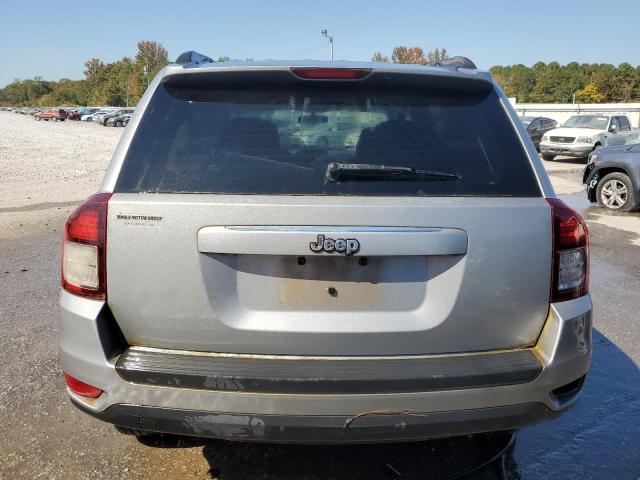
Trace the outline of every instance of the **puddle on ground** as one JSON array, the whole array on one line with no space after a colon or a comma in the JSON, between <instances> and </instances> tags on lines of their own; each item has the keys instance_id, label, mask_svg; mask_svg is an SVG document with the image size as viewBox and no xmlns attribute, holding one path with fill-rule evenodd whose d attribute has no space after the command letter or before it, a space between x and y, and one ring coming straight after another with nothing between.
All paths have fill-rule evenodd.
<instances>
[{"instance_id":1,"label":"puddle on ground","mask_svg":"<svg viewBox=\"0 0 640 480\"><path fill-rule=\"evenodd\" d=\"M597 204L591 202L587 199L586 192L581 192L570 194L565 194L559 195L559 198L572 208L582 213L582 212L586 213L592 211L596 212L601 209Z\"/></svg>"}]
</instances>

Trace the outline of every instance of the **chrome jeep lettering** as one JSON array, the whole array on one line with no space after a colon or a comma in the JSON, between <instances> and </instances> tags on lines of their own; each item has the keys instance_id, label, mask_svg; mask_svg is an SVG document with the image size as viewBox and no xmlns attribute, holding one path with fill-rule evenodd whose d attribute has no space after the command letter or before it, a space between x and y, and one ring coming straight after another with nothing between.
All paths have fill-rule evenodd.
<instances>
[{"instance_id":1,"label":"chrome jeep lettering","mask_svg":"<svg viewBox=\"0 0 640 480\"><path fill-rule=\"evenodd\" d=\"M328 253L339 253L347 255L352 255L358 252L360 248L359 240L349 238L345 239L341 238L336 239L326 238L324 234L318 234L316 242L310 242L310 250L316 253L320 253L324 251Z\"/></svg>"}]
</instances>

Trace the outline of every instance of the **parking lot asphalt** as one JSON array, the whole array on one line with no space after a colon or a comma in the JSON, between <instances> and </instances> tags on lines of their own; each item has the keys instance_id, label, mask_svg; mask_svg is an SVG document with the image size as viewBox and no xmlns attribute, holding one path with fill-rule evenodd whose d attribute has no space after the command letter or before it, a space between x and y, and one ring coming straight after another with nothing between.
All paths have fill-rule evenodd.
<instances>
[{"instance_id":1,"label":"parking lot asphalt","mask_svg":"<svg viewBox=\"0 0 640 480\"><path fill-rule=\"evenodd\" d=\"M60 230L74 202L54 194L31 205L27 202L0 204L0 213L10 225L25 212L37 212L40 220L0 235L0 428L0 479L29 478L61 479L132 478L308 479L445 478L487 459L506 444L507 437L484 435L406 444L350 446L288 446L244 444L173 437L146 443L117 433L112 427L75 410L68 401L59 365L56 347L59 283ZM564 161L547 167L558 192L587 218L591 234L591 287L595 321L593 362L579 405L558 420L519 431L512 451L466 479L640 479L640 335L638 310L640 295L640 214L610 214L586 203L580 182L582 163L575 161ZM99 182L100 169L95 167L95 183ZM54 127L80 128L62 124ZM104 127L82 125L83 129Z\"/></svg>"}]
</instances>

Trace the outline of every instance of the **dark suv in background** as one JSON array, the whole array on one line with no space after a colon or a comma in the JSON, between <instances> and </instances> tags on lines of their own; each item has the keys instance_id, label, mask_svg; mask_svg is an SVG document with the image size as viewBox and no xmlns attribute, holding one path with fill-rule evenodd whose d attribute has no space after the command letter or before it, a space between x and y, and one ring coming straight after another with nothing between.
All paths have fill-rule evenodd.
<instances>
[{"instance_id":1,"label":"dark suv in background","mask_svg":"<svg viewBox=\"0 0 640 480\"><path fill-rule=\"evenodd\" d=\"M134 108L126 108L124 109L116 110L103 116L102 119L102 125L106 127L108 120L112 118L119 117L126 114L131 114L134 112Z\"/></svg>"},{"instance_id":2,"label":"dark suv in background","mask_svg":"<svg viewBox=\"0 0 640 480\"><path fill-rule=\"evenodd\" d=\"M557 127L557 123L555 120L545 117L520 117L527 130L529 136L537 149L539 149L539 145L543 135L547 132Z\"/></svg>"},{"instance_id":3,"label":"dark suv in background","mask_svg":"<svg viewBox=\"0 0 640 480\"><path fill-rule=\"evenodd\" d=\"M627 144L598 149L590 154L583 176L583 183L587 184L587 195L589 200L611 210L628 211L636 209L640 206L640 138L629 140Z\"/></svg>"}]
</instances>

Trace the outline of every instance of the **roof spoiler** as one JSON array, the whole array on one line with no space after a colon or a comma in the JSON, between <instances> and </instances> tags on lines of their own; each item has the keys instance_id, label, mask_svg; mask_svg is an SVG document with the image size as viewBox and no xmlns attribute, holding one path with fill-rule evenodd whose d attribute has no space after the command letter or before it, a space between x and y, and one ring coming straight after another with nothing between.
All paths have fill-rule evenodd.
<instances>
[{"instance_id":1,"label":"roof spoiler","mask_svg":"<svg viewBox=\"0 0 640 480\"><path fill-rule=\"evenodd\" d=\"M187 65L188 64L194 64L215 63L215 61L209 57L194 51L187 51L180 54L177 58L175 62L177 64Z\"/></svg>"},{"instance_id":2,"label":"roof spoiler","mask_svg":"<svg viewBox=\"0 0 640 480\"><path fill-rule=\"evenodd\" d=\"M454 57L430 64L432 66L449 69L451 70L468 69L477 70L475 63L468 58L463 56L454 56Z\"/></svg>"}]
</instances>

